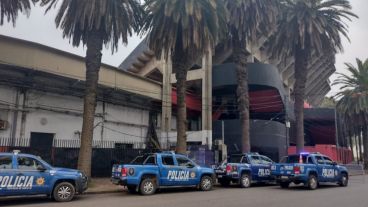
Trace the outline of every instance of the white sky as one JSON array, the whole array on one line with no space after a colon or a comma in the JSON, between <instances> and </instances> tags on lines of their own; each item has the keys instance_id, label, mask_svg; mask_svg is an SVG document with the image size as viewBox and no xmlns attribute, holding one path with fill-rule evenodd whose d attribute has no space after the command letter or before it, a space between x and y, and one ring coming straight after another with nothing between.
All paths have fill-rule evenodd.
<instances>
[{"instance_id":1,"label":"white sky","mask_svg":"<svg viewBox=\"0 0 368 207\"><path fill-rule=\"evenodd\" d=\"M0 34L35 42L82 56L85 56L85 48L82 47L76 48L70 45L68 39L62 39L62 32L56 28L54 21L56 11L54 10L45 15L43 8L36 7L32 9L30 17L28 18L24 15L20 15L14 28L12 24L6 23L0 27ZM344 62L355 63L355 57L364 60L368 58L368 0L351 0L353 7L353 12L357 14L360 18L354 20L351 24L349 22L351 43L345 40L344 41L344 53L337 56L336 65L338 72L345 72ZM112 54L110 48L104 49L102 61L113 66L118 66L140 42L140 37L135 36L130 38L127 46L121 45L116 53ZM340 88L334 87L330 94L334 94ZM332 75L331 82L335 79L337 75Z\"/></svg>"}]
</instances>

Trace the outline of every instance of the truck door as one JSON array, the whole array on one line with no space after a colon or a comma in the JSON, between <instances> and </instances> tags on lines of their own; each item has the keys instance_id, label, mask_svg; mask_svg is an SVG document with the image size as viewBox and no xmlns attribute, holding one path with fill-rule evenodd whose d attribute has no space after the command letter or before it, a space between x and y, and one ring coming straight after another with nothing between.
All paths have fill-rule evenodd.
<instances>
[{"instance_id":1,"label":"truck door","mask_svg":"<svg viewBox=\"0 0 368 207\"><path fill-rule=\"evenodd\" d=\"M174 160L174 159L173 155L161 155L161 161L162 165L160 167L160 181L161 185L166 186L176 186L181 184L177 178L177 173L179 172L180 168L179 168Z\"/></svg>"},{"instance_id":2,"label":"truck door","mask_svg":"<svg viewBox=\"0 0 368 207\"><path fill-rule=\"evenodd\" d=\"M19 191L10 189L9 186L9 182L11 186L13 181L10 182L9 180L13 179L15 173L14 172L13 155L0 155L0 196L11 195L18 195Z\"/></svg>"},{"instance_id":3,"label":"truck door","mask_svg":"<svg viewBox=\"0 0 368 207\"><path fill-rule=\"evenodd\" d=\"M263 164L261 158L257 155L251 155L253 156L249 156L251 164L252 178L253 181L256 181L260 180L261 177L259 176L260 170L261 172L263 168Z\"/></svg>"},{"instance_id":4,"label":"truck door","mask_svg":"<svg viewBox=\"0 0 368 207\"><path fill-rule=\"evenodd\" d=\"M261 169L263 169L259 171L259 175L262 180L267 181L273 180L271 178L271 167L273 163L274 162L270 159L264 156L260 156L260 157L262 161L262 165Z\"/></svg>"},{"instance_id":5,"label":"truck door","mask_svg":"<svg viewBox=\"0 0 368 207\"><path fill-rule=\"evenodd\" d=\"M198 171L198 166L189 159L187 157L183 156L176 155L176 159L179 167L180 169L181 178L179 182L182 184L180 185L195 185L199 184L200 176L197 171Z\"/></svg>"},{"instance_id":6,"label":"truck door","mask_svg":"<svg viewBox=\"0 0 368 207\"><path fill-rule=\"evenodd\" d=\"M326 174L328 166L326 166L324 159L323 160L322 156L315 156L315 158L318 174L318 180L324 182L328 181L327 174Z\"/></svg>"},{"instance_id":7,"label":"truck door","mask_svg":"<svg viewBox=\"0 0 368 207\"><path fill-rule=\"evenodd\" d=\"M19 155L16 162L17 166L16 172L18 181L17 181L21 187L23 194L49 194L51 186L51 178L49 170L38 160L32 157L25 156Z\"/></svg>"},{"instance_id":8,"label":"truck door","mask_svg":"<svg viewBox=\"0 0 368 207\"><path fill-rule=\"evenodd\" d=\"M327 181L330 182L334 182L338 181L339 177L339 172L336 166L335 162L334 162L329 158L325 156L323 156L323 158L325 162L326 170L325 169L324 176L325 176Z\"/></svg>"}]
</instances>

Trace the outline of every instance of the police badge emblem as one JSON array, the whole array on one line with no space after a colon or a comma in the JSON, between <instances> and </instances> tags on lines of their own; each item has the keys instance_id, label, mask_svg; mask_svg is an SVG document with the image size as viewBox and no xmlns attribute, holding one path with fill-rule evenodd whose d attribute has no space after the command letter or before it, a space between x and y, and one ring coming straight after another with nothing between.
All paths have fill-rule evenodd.
<instances>
[{"instance_id":1,"label":"police badge emblem","mask_svg":"<svg viewBox=\"0 0 368 207\"><path fill-rule=\"evenodd\" d=\"M190 176L191 178L195 178L196 176L195 172L191 172Z\"/></svg>"}]
</instances>

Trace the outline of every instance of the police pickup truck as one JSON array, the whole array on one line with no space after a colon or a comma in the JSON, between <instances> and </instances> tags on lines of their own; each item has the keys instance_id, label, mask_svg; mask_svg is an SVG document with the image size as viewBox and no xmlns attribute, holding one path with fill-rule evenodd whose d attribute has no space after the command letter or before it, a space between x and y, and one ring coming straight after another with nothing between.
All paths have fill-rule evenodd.
<instances>
[{"instance_id":1,"label":"police pickup truck","mask_svg":"<svg viewBox=\"0 0 368 207\"><path fill-rule=\"evenodd\" d=\"M303 183L307 187L312 190L316 189L320 183L337 183L341 186L348 186L348 172L346 167L339 165L328 157L324 155L317 153L299 153L301 154L290 155L284 158L283 159L282 163L272 165L271 169L271 173L276 179L282 188L288 188L290 183L300 184Z\"/></svg>"},{"instance_id":2,"label":"police pickup truck","mask_svg":"<svg viewBox=\"0 0 368 207\"><path fill-rule=\"evenodd\" d=\"M214 181L214 173L213 169L199 166L191 160L186 157L186 156L169 152L146 154L142 156L139 156L129 164L118 165L114 165L112 171L112 176L111 180L113 184L126 186L130 193L134 193L139 192L143 195L150 195L155 193L157 189L171 187L198 187L204 191L208 191L212 189Z\"/></svg>"},{"instance_id":3,"label":"police pickup truck","mask_svg":"<svg viewBox=\"0 0 368 207\"><path fill-rule=\"evenodd\" d=\"M274 162L266 156L259 155L258 153L247 153L245 154L235 154L230 156L227 161L224 161L220 166L215 169L216 176L219 183L223 186L227 186L231 183L235 183L240 184L241 187L246 188L250 187L252 183L261 182L263 183L274 182L274 179L270 175L271 166Z\"/></svg>"},{"instance_id":4,"label":"police pickup truck","mask_svg":"<svg viewBox=\"0 0 368 207\"><path fill-rule=\"evenodd\" d=\"M20 154L17 150L13 153L0 153L0 196L12 196L35 195L40 195L44 194L57 201L62 202L71 201L76 193L83 193L87 188L87 178L84 174L77 170L61 168L54 168L40 158L39 157L27 154Z\"/></svg>"}]
</instances>

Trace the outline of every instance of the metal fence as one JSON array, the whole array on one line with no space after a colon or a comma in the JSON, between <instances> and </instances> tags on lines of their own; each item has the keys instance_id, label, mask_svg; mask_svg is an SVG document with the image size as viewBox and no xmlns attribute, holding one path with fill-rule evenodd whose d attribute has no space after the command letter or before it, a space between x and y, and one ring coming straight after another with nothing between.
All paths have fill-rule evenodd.
<instances>
[{"instance_id":1,"label":"metal fence","mask_svg":"<svg viewBox=\"0 0 368 207\"><path fill-rule=\"evenodd\" d=\"M1 138L0 136L0 152L10 152L14 150L19 150L23 153L27 153L39 156L53 166L69 168L77 168L77 163L79 154L80 140L62 140L54 139L51 146L30 146L30 139L19 139ZM137 156L141 154L158 151L145 148L145 143L141 142L123 142L94 140L92 144L93 148L92 153L92 161L91 172L93 177L107 177L111 176L112 165L120 163L128 163ZM196 161L198 164L203 165L210 166L214 164L214 152L202 146L189 147L190 152L188 156ZM171 143L167 146L172 146L175 144Z\"/></svg>"}]
</instances>

